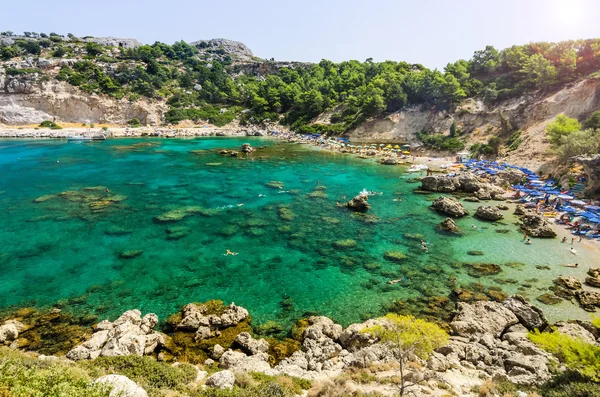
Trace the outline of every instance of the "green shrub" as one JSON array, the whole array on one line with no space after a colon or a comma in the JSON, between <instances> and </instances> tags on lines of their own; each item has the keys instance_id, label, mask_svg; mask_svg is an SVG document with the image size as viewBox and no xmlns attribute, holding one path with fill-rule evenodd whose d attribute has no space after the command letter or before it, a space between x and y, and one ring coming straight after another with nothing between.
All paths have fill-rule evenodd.
<instances>
[{"instance_id":1,"label":"green shrub","mask_svg":"<svg viewBox=\"0 0 600 397\"><path fill-rule=\"evenodd\" d=\"M600 383L591 382L575 372L571 371L567 371L556 376L540 388L541 394L545 397L593 397L600 396Z\"/></svg>"},{"instance_id":2,"label":"green shrub","mask_svg":"<svg viewBox=\"0 0 600 397\"><path fill-rule=\"evenodd\" d=\"M16 45L23 49L26 53L34 55L40 55L41 51L41 47L37 41L33 40L18 39L14 41Z\"/></svg>"},{"instance_id":3,"label":"green shrub","mask_svg":"<svg viewBox=\"0 0 600 397\"><path fill-rule=\"evenodd\" d=\"M60 362L42 361L13 350L0 346L0 396L14 397L47 396L92 397L103 397L108 396L107 391L100 386L94 385L92 379L86 372L75 366Z\"/></svg>"},{"instance_id":4,"label":"green shrub","mask_svg":"<svg viewBox=\"0 0 600 397\"><path fill-rule=\"evenodd\" d=\"M519 130L511 134L511 135L506 142L506 146L509 151L513 151L517 149L521 143L521 139L520 138L522 132L523 131Z\"/></svg>"},{"instance_id":5,"label":"green shrub","mask_svg":"<svg viewBox=\"0 0 600 397\"><path fill-rule=\"evenodd\" d=\"M141 123L139 119L137 118L131 118L133 119L129 120L128 125L132 127L140 127L141 125Z\"/></svg>"},{"instance_id":6,"label":"green shrub","mask_svg":"<svg viewBox=\"0 0 600 397\"><path fill-rule=\"evenodd\" d=\"M15 68L7 68L6 71L7 75L13 76L24 75L39 73L42 73L40 69L30 68L23 68L19 69Z\"/></svg>"},{"instance_id":7,"label":"green shrub","mask_svg":"<svg viewBox=\"0 0 600 397\"><path fill-rule=\"evenodd\" d=\"M52 52L52 56L55 57L59 58L64 56L65 55L67 51L66 50L63 46L59 46Z\"/></svg>"},{"instance_id":8,"label":"green shrub","mask_svg":"<svg viewBox=\"0 0 600 397\"><path fill-rule=\"evenodd\" d=\"M40 122L40 127L48 128L56 130L61 129L63 128L54 122L49 120L46 120L41 123Z\"/></svg>"},{"instance_id":9,"label":"green shrub","mask_svg":"<svg viewBox=\"0 0 600 397\"><path fill-rule=\"evenodd\" d=\"M215 389L209 388L197 391L196 393L191 394L191 397L295 397L294 393L285 387L277 383L273 382L264 385L248 387L246 388L235 387L231 389Z\"/></svg>"},{"instance_id":10,"label":"green shrub","mask_svg":"<svg viewBox=\"0 0 600 397\"><path fill-rule=\"evenodd\" d=\"M0 47L0 57L4 60L8 60L15 57L19 55L19 51L17 47L13 46L4 46Z\"/></svg>"},{"instance_id":11,"label":"green shrub","mask_svg":"<svg viewBox=\"0 0 600 397\"><path fill-rule=\"evenodd\" d=\"M571 370L576 371L593 381L600 382L600 347L586 342L578 338L574 338L556 331L551 333L541 333L537 331L528 335L529 339L543 349L553 354Z\"/></svg>"},{"instance_id":12,"label":"green shrub","mask_svg":"<svg viewBox=\"0 0 600 397\"><path fill-rule=\"evenodd\" d=\"M591 116L587 118L583 124L583 128L588 129L600 129L600 111L595 111Z\"/></svg>"},{"instance_id":13,"label":"green shrub","mask_svg":"<svg viewBox=\"0 0 600 397\"><path fill-rule=\"evenodd\" d=\"M569 135L581 129L581 125L576 119L567 117L563 114L559 114L554 121L550 122L546 127L546 131L549 139L552 145L559 145L561 138Z\"/></svg>"},{"instance_id":14,"label":"green shrub","mask_svg":"<svg viewBox=\"0 0 600 397\"><path fill-rule=\"evenodd\" d=\"M236 117L236 112L229 110L224 113L220 113L220 108L209 105L205 105L200 108L190 108L186 109L176 108L171 108L165 115L165 120L169 123L176 124L184 120L191 120L196 121L205 120L217 126L223 126L233 121Z\"/></svg>"},{"instance_id":15,"label":"green shrub","mask_svg":"<svg viewBox=\"0 0 600 397\"><path fill-rule=\"evenodd\" d=\"M85 44L85 49L88 55L95 56L100 55L103 53L104 49L100 44L93 42L89 42Z\"/></svg>"},{"instance_id":16,"label":"green shrub","mask_svg":"<svg viewBox=\"0 0 600 397\"><path fill-rule=\"evenodd\" d=\"M84 362L81 365L92 373L99 376L106 374L121 374L133 380L146 389L176 389L184 386L196 379L196 369L190 365L184 364L177 366L172 366L168 364L159 362L150 357L128 356L122 356L120 357L100 357L92 361Z\"/></svg>"},{"instance_id":17,"label":"green shrub","mask_svg":"<svg viewBox=\"0 0 600 397\"><path fill-rule=\"evenodd\" d=\"M464 142L457 138L444 135L445 134L429 134L424 131L417 133L419 139L422 141L425 146L436 150L457 152L465 148Z\"/></svg>"}]
</instances>

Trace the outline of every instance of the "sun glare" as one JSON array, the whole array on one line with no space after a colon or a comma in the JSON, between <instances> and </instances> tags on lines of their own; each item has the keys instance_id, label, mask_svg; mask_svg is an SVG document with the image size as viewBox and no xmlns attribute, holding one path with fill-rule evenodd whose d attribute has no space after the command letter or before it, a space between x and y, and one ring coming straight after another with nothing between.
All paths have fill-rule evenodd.
<instances>
[{"instance_id":1,"label":"sun glare","mask_svg":"<svg viewBox=\"0 0 600 397\"><path fill-rule=\"evenodd\" d=\"M583 8L581 0L556 0L553 7L554 15L559 24L562 28L573 28L577 26L582 17Z\"/></svg>"}]
</instances>

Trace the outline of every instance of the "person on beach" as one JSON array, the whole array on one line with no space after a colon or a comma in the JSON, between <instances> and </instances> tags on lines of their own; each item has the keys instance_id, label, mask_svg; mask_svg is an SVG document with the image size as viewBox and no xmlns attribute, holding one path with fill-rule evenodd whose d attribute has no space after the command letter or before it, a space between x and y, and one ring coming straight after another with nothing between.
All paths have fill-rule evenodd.
<instances>
[{"instance_id":1,"label":"person on beach","mask_svg":"<svg viewBox=\"0 0 600 397\"><path fill-rule=\"evenodd\" d=\"M566 243L567 239L567 237L563 237L562 241L560 242L562 243Z\"/></svg>"},{"instance_id":2,"label":"person on beach","mask_svg":"<svg viewBox=\"0 0 600 397\"><path fill-rule=\"evenodd\" d=\"M572 238L571 241L571 245L573 245L575 238Z\"/></svg>"},{"instance_id":3,"label":"person on beach","mask_svg":"<svg viewBox=\"0 0 600 397\"><path fill-rule=\"evenodd\" d=\"M570 249L571 254L576 255L577 255L577 251L572 247Z\"/></svg>"}]
</instances>

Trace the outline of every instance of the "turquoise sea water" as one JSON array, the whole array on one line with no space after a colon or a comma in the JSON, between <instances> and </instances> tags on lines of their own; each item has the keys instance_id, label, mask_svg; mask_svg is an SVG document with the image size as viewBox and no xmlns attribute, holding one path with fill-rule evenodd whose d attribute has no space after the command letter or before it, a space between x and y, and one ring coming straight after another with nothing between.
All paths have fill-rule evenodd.
<instances>
[{"instance_id":1,"label":"turquoise sea water","mask_svg":"<svg viewBox=\"0 0 600 397\"><path fill-rule=\"evenodd\" d=\"M263 139L208 138L184 140L124 139L82 144L59 141L0 140L0 207L3 213L0 225L0 308L29 305L44 306L59 302L64 307L113 317L130 308L157 313L162 320L188 302L218 299L248 307L257 325L273 319L287 326L307 312L321 313L346 324L384 313L386 305L394 300L437 295L447 296L453 288L449 278L456 276L460 285L474 281L496 286L498 278L517 280L515 284L500 284L508 293L520 292L533 298L547 291L551 280L566 270L558 265L572 260L566 248L555 241L536 240L533 246L525 246L511 216L502 224L488 224L469 218L458 221L466 236L452 237L437 233L434 226L444 219L427 208L434 196L411 193L418 185L409 182L403 168L378 165L372 162ZM462 269L448 265L453 262L525 263L519 267L503 266L503 272L496 276L473 279ZM385 193L370 199L373 217L360 217L335 204L351 198L364 188ZM248 159L218 156L217 149L238 149L244 141L262 147ZM583 316L573 304L565 303L548 309L553 318ZM186 216L177 222L161 223L156 218L172 210ZM408 257L400 264L383 259L385 251L401 251ZM429 243L429 254L421 251L418 234ZM341 247L334 242L349 239L356 241L353 247ZM468 250L483 250L484 256L469 256ZM266 185L271 181L282 182L283 189ZM538 270L535 265L549 265L552 270ZM402 283L387 285L390 279L403 279ZM227 249L240 254L225 257ZM496 233L496 229L509 229L508 233Z\"/></svg>"}]
</instances>

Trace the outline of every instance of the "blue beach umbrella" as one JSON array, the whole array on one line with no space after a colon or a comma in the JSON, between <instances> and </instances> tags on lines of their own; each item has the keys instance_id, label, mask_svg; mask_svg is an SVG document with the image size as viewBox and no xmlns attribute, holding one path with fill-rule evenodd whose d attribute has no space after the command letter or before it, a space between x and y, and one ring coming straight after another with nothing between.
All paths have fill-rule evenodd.
<instances>
[{"instance_id":1,"label":"blue beach umbrella","mask_svg":"<svg viewBox=\"0 0 600 397\"><path fill-rule=\"evenodd\" d=\"M596 217L595 218L591 218L587 220L588 222L593 223L600 223L600 218Z\"/></svg>"},{"instance_id":2,"label":"blue beach umbrella","mask_svg":"<svg viewBox=\"0 0 600 397\"><path fill-rule=\"evenodd\" d=\"M559 194L558 197L558 198L566 200L573 200L574 198L575 197L563 194Z\"/></svg>"}]
</instances>

